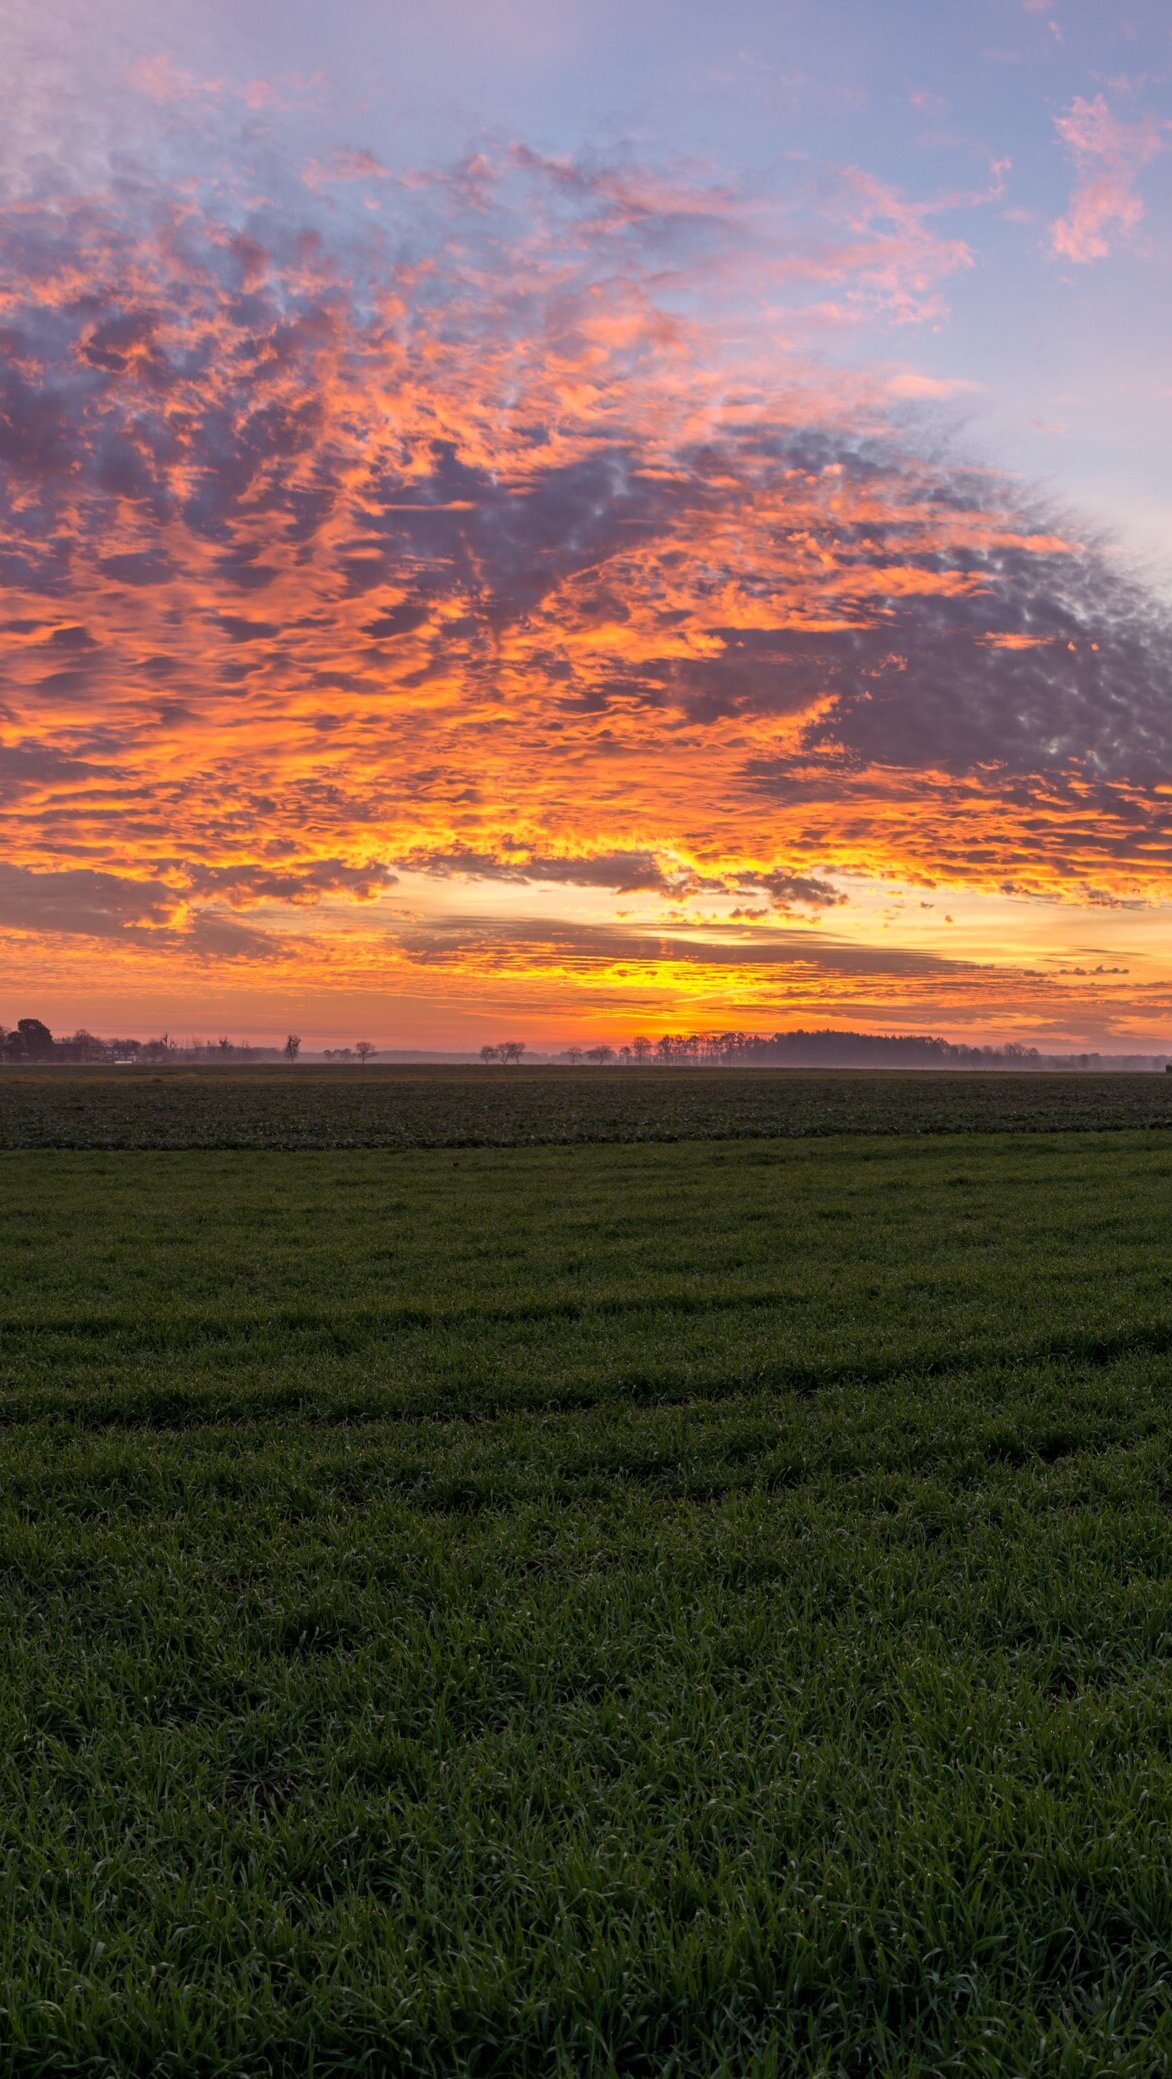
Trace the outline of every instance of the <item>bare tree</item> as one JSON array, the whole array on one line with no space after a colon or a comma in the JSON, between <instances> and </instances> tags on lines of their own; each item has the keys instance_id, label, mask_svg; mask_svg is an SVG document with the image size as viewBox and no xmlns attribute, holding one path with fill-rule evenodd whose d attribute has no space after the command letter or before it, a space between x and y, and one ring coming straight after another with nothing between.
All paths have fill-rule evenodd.
<instances>
[{"instance_id":1,"label":"bare tree","mask_svg":"<svg viewBox=\"0 0 1172 2079\"><path fill-rule=\"evenodd\" d=\"M600 1044L586 1050L585 1058L589 1061L598 1065L602 1065L614 1059L614 1051L609 1045Z\"/></svg>"},{"instance_id":2,"label":"bare tree","mask_svg":"<svg viewBox=\"0 0 1172 2079\"><path fill-rule=\"evenodd\" d=\"M479 1058L484 1065L488 1065L496 1061L498 1057L498 1048L494 1045L484 1044L479 1051Z\"/></svg>"},{"instance_id":3,"label":"bare tree","mask_svg":"<svg viewBox=\"0 0 1172 2079\"><path fill-rule=\"evenodd\" d=\"M583 1058L583 1049L579 1046L575 1045L566 1050L566 1059L572 1065L576 1066L580 1064Z\"/></svg>"},{"instance_id":4,"label":"bare tree","mask_svg":"<svg viewBox=\"0 0 1172 2079\"><path fill-rule=\"evenodd\" d=\"M631 1046L631 1052L636 1062L640 1064L645 1064L652 1053L652 1044L650 1040L644 1037L636 1037Z\"/></svg>"},{"instance_id":5,"label":"bare tree","mask_svg":"<svg viewBox=\"0 0 1172 2079\"><path fill-rule=\"evenodd\" d=\"M365 1041L355 1043L354 1052L360 1063L365 1064L377 1051L373 1044Z\"/></svg>"},{"instance_id":6,"label":"bare tree","mask_svg":"<svg viewBox=\"0 0 1172 2079\"><path fill-rule=\"evenodd\" d=\"M285 1041L283 1051L287 1059L291 1062L296 1060L300 1051L301 1041L300 1035L289 1034Z\"/></svg>"},{"instance_id":7,"label":"bare tree","mask_svg":"<svg viewBox=\"0 0 1172 2079\"><path fill-rule=\"evenodd\" d=\"M516 1065L520 1063L525 1051L525 1043L518 1041L509 1041L501 1043L498 1049L498 1057L503 1063Z\"/></svg>"}]
</instances>

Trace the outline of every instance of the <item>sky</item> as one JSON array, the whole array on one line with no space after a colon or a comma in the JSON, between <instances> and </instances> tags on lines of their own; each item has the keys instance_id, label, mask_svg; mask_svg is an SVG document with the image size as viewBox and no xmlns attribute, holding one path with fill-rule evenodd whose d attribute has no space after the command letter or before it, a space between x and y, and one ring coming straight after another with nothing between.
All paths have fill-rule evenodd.
<instances>
[{"instance_id":1,"label":"sky","mask_svg":"<svg viewBox=\"0 0 1172 2079\"><path fill-rule=\"evenodd\" d=\"M9 89L0 158L0 1014L101 1031L460 1049L515 1036L538 1048L673 1032L822 1025L1125 1052L1172 1048L1172 17L1161 0L1112 9L1084 0L330 0L4 0L0 61Z\"/></svg>"}]
</instances>

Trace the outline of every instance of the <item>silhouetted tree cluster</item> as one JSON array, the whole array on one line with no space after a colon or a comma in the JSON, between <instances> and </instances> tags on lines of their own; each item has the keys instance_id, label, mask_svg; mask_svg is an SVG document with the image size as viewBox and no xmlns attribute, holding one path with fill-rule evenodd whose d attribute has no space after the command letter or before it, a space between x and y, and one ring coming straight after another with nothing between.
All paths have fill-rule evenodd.
<instances>
[{"instance_id":1,"label":"silhouetted tree cluster","mask_svg":"<svg viewBox=\"0 0 1172 2079\"><path fill-rule=\"evenodd\" d=\"M13 1030L0 1032L0 1049L5 1060L15 1062L44 1060L52 1057L54 1046L52 1034L40 1020L22 1017Z\"/></svg>"},{"instance_id":2,"label":"silhouetted tree cluster","mask_svg":"<svg viewBox=\"0 0 1172 2079\"><path fill-rule=\"evenodd\" d=\"M1014 1042L1002 1047L975 1047L953 1043L932 1035L885 1035L824 1028L783 1031L766 1034L736 1031L663 1035L653 1042L641 1037L619 1051L619 1059L637 1062L652 1060L662 1065L718 1064L722 1065L971 1066L1038 1062L1039 1051ZM590 1049L585 1058L598 1059L600 1050Z\"/></svg>"},{"instance_id":3,"label":"silhouetted tree cluster","mask_svg":"<svg viewBox=\"0 0 1172 2079\"><path fill-rule=\"evenodd\" d=\"M570 1064L688 1066L903 1067L971 1069L989 1068L1150 1069L1162 1066L1165 1056L1044 1055L1036 1048L1012 1041L1000 1046L971 1046L930 1035L878 1034L823 1028L782 1031L766 1034L736 1031L663 1035L654 1040L640 1036L616 1049L606 1045L572 1046L560 1057Z\"/></svg>"},{"instance_id":4,"label":"silhouetted tree cluster","mask_svg":"<svg viewBox=\"0 0 1172 2079\"><path fill-rule=\"evenodd\" d=\"M225 1036L216 1041L191 1041L183 1046L168 1033L144 1041L132 1037L103 1040L82 1027L68 1037L56 1038L39 1018L21 1018L12 1030L0 1025L0 1061L10 1064L136 1062L154 1064L169 1061L234 1061L273 1058L277 1049L235 1044Z\"/></svg>"},{"instance_id":5,"label":"silhouetted tree cluster","mask_svg":"<svg viewBox=\"0 0 1172 2079\"><path fill-rule=\"evenodd\" d=\"M520 1063L526 1051L526 1043L519 1041L510 1041L481 1047L479 1058L486 1065L496 1062L515 1065Z\"/></svg>"},{"instance_id":6,"label":"silhouetted tree cluster","mask_svg":"<svg viewBox=\"0 0 1172 2079\"><path fill-rule=\"evenodd\" d=\"M83 1028L66 1038L55 1039L48 1027L37 1018L21 1018L12 1030L0 1026L0 1060L10 1063L35 1063L53 1061L74 1062L105 1061L113 1058L110 1046Z\"/></svg>"}]
</instances>

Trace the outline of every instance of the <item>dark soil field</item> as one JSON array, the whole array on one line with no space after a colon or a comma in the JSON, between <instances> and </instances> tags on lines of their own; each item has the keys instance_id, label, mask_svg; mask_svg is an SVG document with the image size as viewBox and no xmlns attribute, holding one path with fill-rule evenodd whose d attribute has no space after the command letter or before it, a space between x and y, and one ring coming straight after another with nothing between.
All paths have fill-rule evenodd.
<instances>
[{"instance_id":1,"label":"dark soil field","mask_svg":"<svg viewBox=\"0 0 1172 2079\"><path fill-rule=\"evenodd\" d=\"M1160 1131L796 1137L629 1146L11 1152L0 1158L0 2073L182 2079L371 2073L782 2079L782 2075L1149 2075L1172 2067L1172 1145ZM247 1123L239 1078L128 1083L80 1117L89 1130L175 1133L185 1090ZM501 1078L484 1105L587 1107L620 1079ZM323 1086L379 1117L443 1079L387 1076ZM1045 1080L972 1080L977 1102L1026 1102ZM103 1093L99 1079L17 1077L3 1091ZM261 1080L320 1136L323 1114L292 1105L309 1078ZM930 1101L875 1077L870 1105ZM783 1079L815 1096L847 1079Z\"/></svg>"},{"instance_id":2,"label":"dark soil field","mask_svg":"<svg viewBox=\"0 0 1172 2079\"><path fill-rule=\"evenodd\" d=\"M1102 1130L1172 1126L1172 1076L1140 1073L977 1073L658 1068L577 1071L569 1068L324 1067L0 1068L0 1148L241 1148L456 1147L804 1136L846 1132L913 1134Z\"/></svg>"}]
</instances>

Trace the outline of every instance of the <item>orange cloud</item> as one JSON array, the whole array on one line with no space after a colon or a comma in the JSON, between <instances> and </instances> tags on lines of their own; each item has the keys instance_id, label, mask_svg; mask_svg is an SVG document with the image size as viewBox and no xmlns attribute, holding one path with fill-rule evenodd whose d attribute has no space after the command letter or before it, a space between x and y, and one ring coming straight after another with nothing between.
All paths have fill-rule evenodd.
<instances>
[{"instance_id":1,"label":"orange cloud","mask_svg":"<svg viewBox=\"0 0 1172 2079\"><path fill-rule=\"evenodd\" d=\"M198 994L200 975L264 971L272 987L450 993L455 972L487 1000L599 1006L850 1001L866 986L968 1015L990 985L988 964L890 944L855 919L845 883L929 881L1071 899L1158 894L1172 875L1162 783L1169 752L1166 616L1104 556L1069 539L995 474L928 456L886 416L892 380L828 374L747 325L735 346L696 293L718 249L724 281L753 274L768 234L757 208L710 178L549 160L515 149L409 182L378 180L391 228L353 227L334 197L318 221L312 182L294 201L211 206L194 195L57 197L0 216L0 570L5 688L0 716L0 927L9 964L29 981L87 971ZM927 308L965 249L934 234L926 214L855 176L843 205L852 238L810 258L903 318ZM767 926L732 916L746 896L769 901Z\"/></svg>"}]
</instances>

